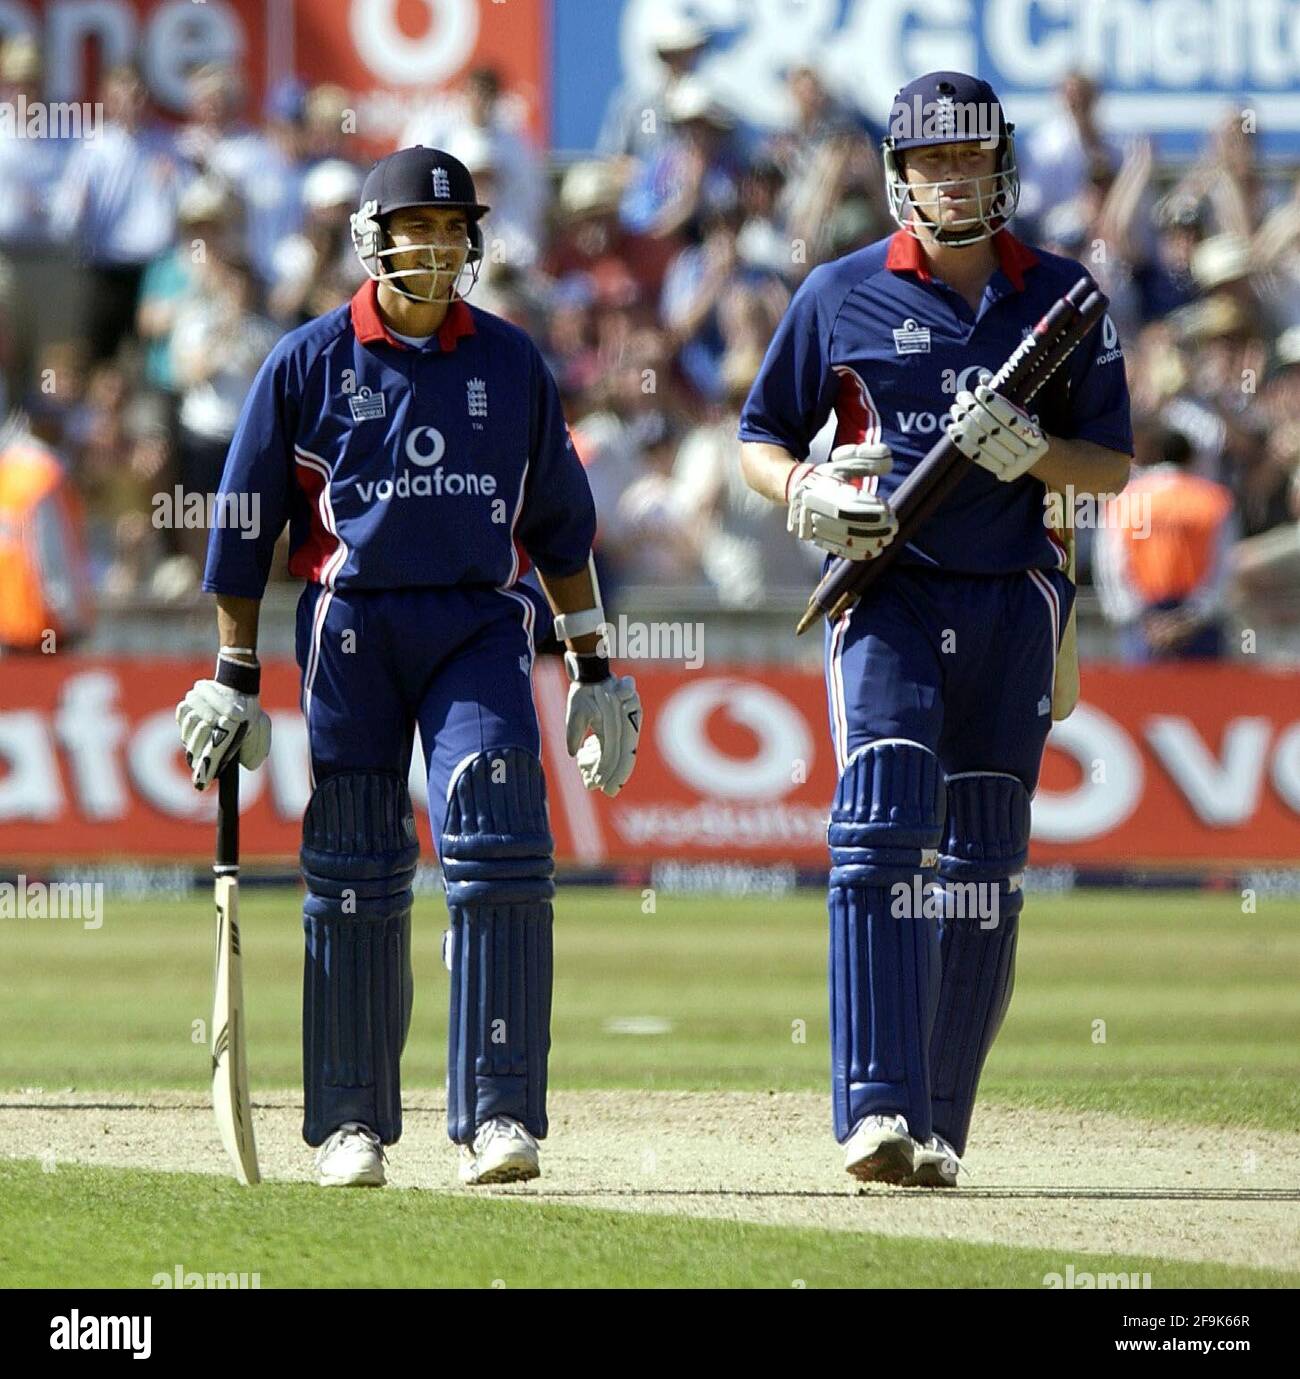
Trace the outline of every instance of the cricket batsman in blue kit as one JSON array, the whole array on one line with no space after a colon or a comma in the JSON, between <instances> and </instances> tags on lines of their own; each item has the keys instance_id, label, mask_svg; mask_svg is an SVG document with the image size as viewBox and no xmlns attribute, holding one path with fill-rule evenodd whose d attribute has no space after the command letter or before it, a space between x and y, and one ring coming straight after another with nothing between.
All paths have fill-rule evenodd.
<instances>
[{"instance_id":1,"label":"cricket batsman in blue kit","mask_svg":"<svg viewBox=\"0 0 1300 1379\"><path fill-rule=\"evenodd\" d=\"M889 497L943 431L975 465L876 585L827 628L825 662L832 739L840 776L828 827L833 1125L849 1173L859 1180L928 1187L955 1187L982 1068L1010 1001L1033 797L1051 720L1058 648L1074 596L1064 544L1045 519L1047 491L1117 492L1127 480L1132 440L1123 358L1109 318L1093 329L1036 399L1033 418L985 385L1050 306L1085 274L1079 264L1020 243L1006 228L1018 198L1014 134L990 85L960 72L933 72L905 86L895 99L882 152L896 234L812 271L778 328L741 416L742 467L750 487L788 508L789 530L838 558L869 559L890 544L898 528ZM833 414L835 447L824 464L807 463L810 443ZM991 904L963 903L981 891Z\"/></svg>"},{"instance_id":2,"label":"cricket batsman in blue kit","mask_svg":"<svg viewBox=\"0 0 1300 1379\"><path fill-rule=\"evenodd\" d=\"M544 1135L552 982L553 851L530 676L536 645L551 628L568 647L567 743L587 787L614 796L631 775L642 714L633 680L612 675L600 631L605 620L590 554L597 519L588 483L570 440L554 381L535 346L520 329L466 303L482 258L481 206L467 168L442 151L415 146L380 160L365 178L352 241L370 279L346 304L284 336L256 376L225 464L221 494L253 494L261 508L257 539L217 526L211 533L203 588L216 595L220 646L215 677L197 682L176 712L196 788L210 786L233 750L245 769L257 769L270 750L270 720L258 703L257 616L278 535L289 525L289 571L306 581L298 608L297 647L313 789L303 822L304 930L304 1130L322 1186L383 1184L384 1152L402 1133L399 1067L411 1016L410 920L418 844L406 779L418 725L450 920L443 952L451 973L447 1120L466 1185L536 1178ZM547 598L518 583L532 561Z\"/></svg>"}]
</instances>

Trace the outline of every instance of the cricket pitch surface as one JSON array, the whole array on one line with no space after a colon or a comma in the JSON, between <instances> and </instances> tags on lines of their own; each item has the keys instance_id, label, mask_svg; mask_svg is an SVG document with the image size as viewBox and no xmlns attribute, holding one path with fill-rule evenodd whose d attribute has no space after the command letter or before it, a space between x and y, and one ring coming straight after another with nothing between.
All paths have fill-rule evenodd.
<instances>
[{"instance_id":1,"label":"cricket pitch surface","mask_svg":"<svg viewBox=\"0 0 1300 1379\"><path fill-rule=\"evenodd\" d=\"M560 1091L550 1097L550 1136L543 1144L543 1178L530 1184L473 1191L521 1203L541 1203L914 1237L1035 1246L1063 1251L1121 1253L1287 1270L1300 1270L1300 1190L1295 1181L1300 1135L1285 1132L1168 1125L1083 1112L1012 1109L992 1105L978 1109L960 1187L949 1192L860 1186L846 1176L830 1130L827 1097L812 1093ZM208 1100L202 1094L83 1092L32 1089L0 1096L0 1157L160 1171L230 1174ZM403 1138L389 1149L389 1191L466 1192L454 1184L456 1152L445 1136L445 1100L435 1093L407 1094ZM287 1091L255 1096L256 1135L265 1180L310 1181L313 1152L302 1142L300 1094Z\"/></svg>"}]
</instances>

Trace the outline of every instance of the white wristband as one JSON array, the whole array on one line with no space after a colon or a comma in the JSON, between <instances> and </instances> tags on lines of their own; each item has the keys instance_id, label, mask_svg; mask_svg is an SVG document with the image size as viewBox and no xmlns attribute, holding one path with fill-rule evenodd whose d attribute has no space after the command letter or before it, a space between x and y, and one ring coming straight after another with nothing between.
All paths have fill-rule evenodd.
<instances>
[{"instance_id":1,"label":"white wristband","mask_svg":"<svg viewBox=\"0 0 1300 1379\"><path fill-rule=\"evenodd\" d=\"M589 609L555 615L554 628L556 637L562 641L569 641L601 630L607 625L603 608L596 607Z\"/></svg>"}]
</instances>

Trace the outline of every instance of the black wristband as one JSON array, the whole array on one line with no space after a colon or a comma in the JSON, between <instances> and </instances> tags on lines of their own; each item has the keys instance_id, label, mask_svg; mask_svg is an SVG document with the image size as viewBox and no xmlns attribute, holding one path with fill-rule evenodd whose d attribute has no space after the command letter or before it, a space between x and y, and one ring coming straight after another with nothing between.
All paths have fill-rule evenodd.
<instances>
[{"instance_id":1,"label":"black wristband","mask_svg":"<svg viewBox=\"0 0 1300 1379\"><path fill-rule=\"evenodd\" d=\"M596 653L583 653L569 652L565 658L571 681L584 684L600 683L611 677L610 664L607 656Z\"/></svg>"},{"instance_id":2,"label":"black wristband","mask_svg":"<svg viewBox=\"0 0 1300 1379\"><path fill-rule=\"evenodd\" d=\"M217 665L215 678L218 683L246 695L257 695L260 690L260 667L237 661L219 655Z\"/></svg>"}]
</instances>

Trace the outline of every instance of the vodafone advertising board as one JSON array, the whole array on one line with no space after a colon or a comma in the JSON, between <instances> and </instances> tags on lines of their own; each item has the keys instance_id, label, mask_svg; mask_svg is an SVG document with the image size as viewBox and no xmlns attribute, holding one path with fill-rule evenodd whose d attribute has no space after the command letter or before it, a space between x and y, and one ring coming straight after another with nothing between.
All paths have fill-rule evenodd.
<instances>
[{"instance_id":1,"label":"vodafone advertising board","mask_svg":"<svg viewBox=\"0 0 1300 1379\"><path fill-rule=\"evenodd\" d=\"M1204 146L1206 132L1230 112L1244 117L1263 157L1292 160L1300 153L1300 0L943 0L790 0L743 4L733 0L0 0L0 35L25 31L40 40L47 64L46 100L93 100L95 69L137 53L157 109L174 115L183 109L184 73L198 62L232 60L246 73L255 114L269 85L284 75L338 83L349 92L358 115L357 134L373 153L386 149L402 126L404 108L481 62L497 67L535 140L563 150L591 150L614 91L653 89L660 78L654 43L664 21L678 15L709 26L714 36L698 70L706 84L745 121L763 130L792 117L787 76L793 61L812 62L836 96L882 126L897 87L923 71L956 67L990 80L1025 143L1056 109L1055 88L1071 70L1089 71L1102 89L1101 127L1121 139L1138 133L1154 138L1160 156L1191 158Z\"/></svg>"},{"instance_id":2,"label":"vodafone advertising board","mask_svg":"<svg viewBox=\"0 0 1300 1379\"><path fill-rule=\"evenodd\" d=\"M1233 666L1087 669L1076 714L1054 729L1034 812L1033 862L1104 865L1235 862L1294 866L1300 857L1300 674ZM632 783L615 801L586 794L563 748L566 683L558 661L539 661L535 682L558 855L568 865L612 865L659 860L825 863L824 824L835 782L820 677L794 668L709 667L695 671L634 665L648 719ZM214 801L193 791L176 738L173 706L208 664L183 660L106 660L35 656L0 660L0 857L14 864L71 859L204 859L211 849ZM263 699L275 722L272 754L264 770L243 776L244 850L249 859L290 859L298 850L299 822L309 794L305 730L297 704L297 668L276 663L265 670ZM411 785L428 858L431 838L422 772L412 769Z\"/></svg>"},{"instance_id":3,"label":"vodafone advertising board","mask_svg":"<svg viewBox=\"0 0 1300 1379\"><path fill-rule=\"evenodd\" d=\"M461 0L159 0L0 0L0 37L26 32L40 43L45 68L42 95L49 101L78 101L96 98L99 74L114 63L136 59L155 108L165 116L179 116L186 110L186 73L206 62L234 63L244 75L248 97L245 118L259 118L267 92L281 79L294 76L309 84L328 82L344 87L356 116L355 135L376 154L390 148L413 108L474 66L493 65L501 74L520 121L538 142L545 140L547 111L546 32L549 6L529 0L508 4Z\"/></svg>"}]
</instances>

